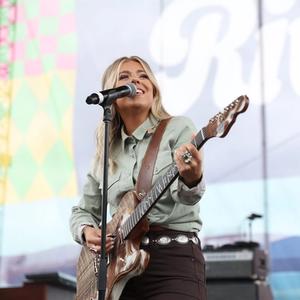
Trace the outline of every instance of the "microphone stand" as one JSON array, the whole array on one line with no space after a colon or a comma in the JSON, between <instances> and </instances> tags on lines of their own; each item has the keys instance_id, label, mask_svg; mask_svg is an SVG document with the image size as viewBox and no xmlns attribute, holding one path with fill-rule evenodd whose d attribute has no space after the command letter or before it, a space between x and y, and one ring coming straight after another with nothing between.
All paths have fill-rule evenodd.
<instances>
[{"instance_id":1,"label":"microphone stand","mask_svg":"<svg viewBox=\"0 0 300 300\"><path fill-rule=\"evenodd\" d=\"M98 272L97 284L98 296L98 300L104 300L105 298L106 287L107 277L107 266L106 243L106 234L107 212L107 189L108 185L109 151L109 133L110 127L112 120L111 105L104 102L99 105L103 106L104 111L103 116L103 121L105 125L104 139L103 158L103 193L101 209L102 209L101 214L101 251Z\"/></svg>"},{"instance_id":2,"label":"microphone stand","mask_svg":"<svg viewBox=\"0 0 300 300\"><path fill-rule=\"evenodd\" d=\"M249 235L249 242L252 242L252 223L254 219L252 219L248 217L248 221Z\"/></svg>"},{"instance_id":3,"label":"microphone stand","mask_svg":"<svg viewBox=\"0 0 300 300\"><path fill-rule=\"evenodd\" d=\"M252 240L252 224L254 220L258 218L262 218L262 215L257 214L253 213L248 216L247 217L248 221L249 233L249 241L251 244Z\"/></svg>"},{"instance_id":4,"label":"microphone stand","mask_svg":"<svg viewBox=\"0 0 300 300\"><path fill-rule=\"evenodd\" d=\"M99 94L94 93L88 97L87 96L86 103L89 104L98 104L102 106L104 111L103 117L103 121L105 125L104 132L103 164L103 194L101 206L102 211L101 212L101 245L100 258L98 268L99 271L97 281L98 300L105 300L106 285L107 279L107 265L106 244L107 210L108 179L109 157L109 134L110 126L112 122L112 117L111 106L114 100L127 96L131 97L136 94L136 88L134 84L130 83L125 86L107 90L100 92L101 96L100 98Z\"/></svg>"}]
</instances>

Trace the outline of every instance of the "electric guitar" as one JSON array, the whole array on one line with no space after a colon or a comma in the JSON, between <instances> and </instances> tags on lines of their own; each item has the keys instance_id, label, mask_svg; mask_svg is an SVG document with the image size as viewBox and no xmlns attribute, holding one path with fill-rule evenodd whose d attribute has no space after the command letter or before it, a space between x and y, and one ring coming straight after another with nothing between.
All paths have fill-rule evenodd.
<instances>
[{"instance_id":1,"label":"electric guitar","mask_svg":"<svg viewBox=\"0 0 300 300\"><path fill-rule=\"evenodd\" d=\"M149 225L146 216L150 210L179 175L177 167L174 161L163 176L158 179L152 188L141 201L137 200L136 195L134 191L130 191L125 194L121 200L118 208L112 219L107 225L107 234L115 235L115 242L114 247L108 255L107 276L107 280L105 300L118 300L124 287L129 279L142 273L147 267L149 260L149 254L145 251L140 249L140 245L142 238L149 229ZM207 125L199 131L192 141L192 144L199 150L204 144L208 140L213 137L225 137L236 120L237 116L247 110L249 104L249 100L247 96L240 96L220 112L210 119ZM80 254L77 267L77 287L76 300L94 300L98 299L97 284L97 279L100 259L99 254L93 252L84 244Z\"/></svg>"}]
</instances>

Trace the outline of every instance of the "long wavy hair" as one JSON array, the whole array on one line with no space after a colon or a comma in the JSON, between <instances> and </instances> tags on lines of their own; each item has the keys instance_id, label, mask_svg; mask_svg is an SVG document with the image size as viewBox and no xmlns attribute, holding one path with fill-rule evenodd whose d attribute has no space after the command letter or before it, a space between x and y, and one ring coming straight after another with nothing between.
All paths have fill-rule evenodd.
<instances>
[{"instance_id":1,"label":"long wavy hair","mask_svg":"<svg viewBox=\"0 0 300 300\"><path fill-rule=\"evenodd\" d=\"M153 86L153 96L154 100L151 108L150 113L158 120L166 119L170 116L165 109L162 104L161 97L161 93L156 79L148 63L141 58L137 56L132 56L128 57L124 56L114 61L106 70L103 75L102 82L102 88L107 89L114 88L117 82L120 69L123 63L129 61L134 61L140 63L144 70L148 76ZM112 108L112 122L109 135L109 146L111 150L114 146L121 138L121 130L123 123L119 113L116 110L113 103ZM98 171L102 169L103 161L103 144L104 128L104 124L102 120L97 129L96 134L96 157L95 170L93 171ZM110 172L114 171L116 166L116 162L109 157ZM112 154L112 151L108 152Z\"/></svg>"}]
</instances>

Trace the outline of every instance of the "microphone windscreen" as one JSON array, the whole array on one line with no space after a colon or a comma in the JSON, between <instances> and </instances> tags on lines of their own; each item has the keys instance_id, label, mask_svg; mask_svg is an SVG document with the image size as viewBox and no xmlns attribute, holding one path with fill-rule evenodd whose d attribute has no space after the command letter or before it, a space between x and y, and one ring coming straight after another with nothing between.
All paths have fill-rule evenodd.
<instances>
[{"instance_id":1,"label":"microphone windscreen","mask_svg":"<svg viewBox=\"0 0 300 300\"><path fill-rule=\"evenodd\" d=\"M130 94L127 96L132 97L133 97L135 96L137 92L137 89L135 85L136 84L130 83L126 85L128 86L130 90Z\"/></svg>"},{"instance_id":2,"label":"microphone windscreen","mask_svg":"<svg viewBox=\"0 0 300 300\"><path fill-rule=\"evenodd\" d=\"M89 104L98 104L100 99L99 100L99 95L96 93L94 93L92 94L86 98L86 103Z\"/></svg>"}]
</instances>

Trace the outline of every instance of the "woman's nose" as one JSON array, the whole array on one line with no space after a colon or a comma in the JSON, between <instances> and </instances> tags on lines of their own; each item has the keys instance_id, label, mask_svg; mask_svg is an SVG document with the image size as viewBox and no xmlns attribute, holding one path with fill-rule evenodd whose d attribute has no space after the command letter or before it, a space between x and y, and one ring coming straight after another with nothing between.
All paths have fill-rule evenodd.
<instances>
[{"instance_id":1,"label":"woman's nose","mask_svg":"<svg viewBox=\"0 0 300 300\"><path fill-rule=\"evenodd\" d=\"M139 78L135 77L133 77L131 81L133 82L131 83L139 83Z\"/></svg>"}]
</instances>

